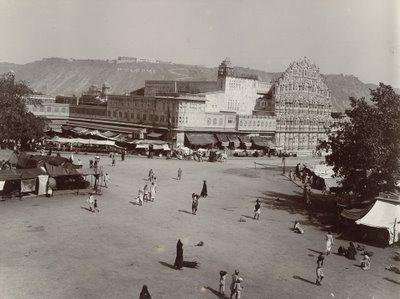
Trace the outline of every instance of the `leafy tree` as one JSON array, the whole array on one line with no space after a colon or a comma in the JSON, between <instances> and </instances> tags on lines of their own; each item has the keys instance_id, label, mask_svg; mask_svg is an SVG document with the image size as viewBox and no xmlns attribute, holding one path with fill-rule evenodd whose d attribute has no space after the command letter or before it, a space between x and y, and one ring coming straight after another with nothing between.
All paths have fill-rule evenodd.
<instances>
[{"instance_id":1,"label":"leafy tree","mask_svg":"<svg viewBox=\"0 0 400 299\"><path fill-rule=\"evenodd\" d=\"M396 190L396 184L400 178L400 96L395 93L391 86L380 83L379 87L371 91L371 102L369 103L363 98L359 99L351 98L351 109L345 113L351 120L333 129L327 144L332 151L326 158L327 164L334 166L335 175L343 178L343 188L345 192L354 194L358 200L371 200L381 192Z\"/></svg>"},{"instance_id":2,"label":"leafy tree","mask_svg":"<svg viewBox=\"0 0 400 299\"><path fill-rule=\"evenodd\" d=\"M27 148L28 143L33 139L38 139L43 136L43 132L45 127L45 122L43 118L38 117L27 111L24 95L25 96L33 93L26 83L21 81L15 81L15 77L13 73L10 72L0 77L0 105L1 109L0 116L0 142L5 141L13 141L17 143L20 143L22 148ZM40 105L40 103L33 103L36 105Z\"/></svg>"}]
</instances>

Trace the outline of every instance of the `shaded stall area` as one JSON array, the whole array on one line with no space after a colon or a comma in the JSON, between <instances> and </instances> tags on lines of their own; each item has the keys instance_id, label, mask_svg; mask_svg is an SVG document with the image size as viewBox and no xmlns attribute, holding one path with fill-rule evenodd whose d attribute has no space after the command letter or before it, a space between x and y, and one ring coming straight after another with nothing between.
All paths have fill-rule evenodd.
<instances>
[{"instance_id":1,"label":"shaded stall area","mask_svg":"<svg viewBox=\"0 0 400 299\"><path fill-rule=\"evenodd\" d=\"M230 142L226 134L218 133L219 134L215 134L215 136L218 142L218 146L222 148L226 148L230 146L229 145Z\"/></svg>"},{"instance_id":2,"label":"shaded stall area","mask_svg":"<svg viewBox=\"0 0 400 299\"><path fill-rule=\"evenodd\" d=\"M238 136L239 135L233 134L229 134L231 135L227 135L229 142L230 147L233 148L239 148L241 144L241 142Z\"/></svg>"},{"instance_id":3,"label":"shaded stall area","mask_svg":"<svg viewBox=\"0 0 400 299\"><path fill-rule=\"evenodd\" d=\"M387 246L399 241L400 239L400 193L384 193L377 197L375 202L367 206L349 209L343 209L340 215L343 225L347 228L346 232L356 239L382 246Z\"/></svg>"},{"instance_id":4,"label":"shaded stall area","mask_svg":"<svg viewBox=\"0 0 400 299\"><path fill-rule=\"evenodd\" d=\"M214 147L217 143L218 142L216 138L215 138L213 134L203 133L186 133L185 136L185 146L191 147L196 149L202 147L206 148L210 148Z\"/></svg>"},{"instance_id":5,"label":"shaded stall area","mask_svg":"<svg viewBox=\"0 0 400 299\"><path fill-rule=\"evenodd\" d=\"M253 136L251 137L252 143L252 145L254 149L264 150L267 153L274 150L274 145L272 139L272 137L268 136Z\"/></svg>"}]
</instances>

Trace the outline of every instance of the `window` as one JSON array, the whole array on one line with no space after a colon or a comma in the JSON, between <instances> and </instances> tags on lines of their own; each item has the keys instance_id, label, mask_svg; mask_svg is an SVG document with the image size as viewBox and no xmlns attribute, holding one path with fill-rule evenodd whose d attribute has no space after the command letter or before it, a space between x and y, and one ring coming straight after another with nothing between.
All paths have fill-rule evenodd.
<instances>
[{"instance_id":1,"label":"window","mask_svg":"<svg viewBox=\"0 0 400 299\"><path fill-rule=\"evenodd\" d=\"M62 109L61 107L61 112L64 113L66 113L66 108L64 106Z\"/></svg>"},{"instance_id":2,"label":"window","mask_svg":"<svg viewBox=\"0 0 400 299\"><path fill-rule=\"evenodd\" d=\"M119 115L118 113L120 119L121 118L123 117L122 111L119 111Z\"/></svg>"},{"instance_id":3,"label":"window","mask_svg":"<svg viewBox=\"0 0 400 299\"><path fill-rule=\"evenodd\" d=\"M260 125L260 121L257 121L257 127L261 126Z\"/></svg>"},{"instance_id":4,"label":"window","mask_svg":"<svg viewBox=\"0 0 400 299\"><path fill-rule=\"evenodd\" d=\"M108 111L108 116L111 117L112 115L111 111Z\"/></svg>"},{"instance_id":5,"label":"window","mask_svg":"<svg viewBox=\"0 0 400 299\"><path fill-rule=\"evenodd\" d=\"M219 120L219 125L222 126L223 124L223 119L221 117Z\"/></svg>"},{"instance_id":6,"label":"window","mask_svg":"<svg viewBox=\"0 0 400 299\"><path fill-rule=\"evenodd\" d=\"M217 118L214 118L213 121L213 125L217 125Z\"/></svg>"},{"instance_id":7,"label":"window","mask_svg":"<svg viewBox=\"0 0 400 299\"><path fill-rule=\"evenodd\" d=\"M115 119L116 115L116 111L113 111L113 116Z\"/></svg>"},{"instance_id":8,"label":"window","mask_svg":"<svg viewBox=\"0 0 400 299\"><path fill-rule=\"evenodd\" d=\"M160 117L160 121L163 122L164 122L164 116L162 114Z\"/></svg>"},{"instance_id":9,"label":"window","mask_svg":"<svg viewBox=\"0 0 400 299\"><path fill-rule=\"evenodd\" d=\"M51 107L49 105L47 108L47 112L51 112Z\"/></svg>"},{"instance_id":10,"label":"window","mask_svg":"<svg viewBox=\"0 0 400 299\"><path fill-rule=\"evenodd\" d=\"M146 121L147 115L145 114L143 114L143 120Z\"/></svg>"},{"instance_id":11,"label":"window","mask_svg":"<svg viewBox=\"0 0 400 299\"><path fill-rule=\"evenodd\" d=\"M211 118L207 118L207 125L211 125Z\"/></svg>"},{"instance_id":12,"label":"window","mask_svg":"<svg viewBox=\"0 0 400 299\"><path fill-rule=\"evenodd\" d=\"M228 123L231 123L229 124L233 123L233 119L228 119Z\"/></svg>"}]
</instances>

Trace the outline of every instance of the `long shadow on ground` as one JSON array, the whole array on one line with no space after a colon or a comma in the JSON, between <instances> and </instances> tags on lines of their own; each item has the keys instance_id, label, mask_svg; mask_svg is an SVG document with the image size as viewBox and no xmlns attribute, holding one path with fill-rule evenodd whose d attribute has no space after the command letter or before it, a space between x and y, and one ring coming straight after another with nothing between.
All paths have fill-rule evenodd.
<instances>
[{"instance_id":1,"label":"long shadow on ground","mask_svg":"<svg viewBox=\"0 0 400 299\"><path fill-rule=\"evenodd\" d=\"M178 210L179 212L186 213L192 215L192 212L190 212L186 210Z\"/></svg>"},{"instance_id":2,"label":"long shadow on ground","mask_svg":"<svg viewBox=\"0 0 400 299\"><path fill-rule=\"evenodd\" d=\"M183 267L188 268L197 269L199 266L199 262L195 261L183 261ZM159 261L160 264L168 268L170 268L176 270L178 270L174 267L175 266L166 262L160 261Z\"/></svg>"},{"instance_id":3,"label":"long shadow on ground","mask_svg":"<svg viewBox=\"0 0 400 299\"><path fill-rule=\"evenodd\" d=\"M219 298L229 298L227 297L226 296L221 294L216 290L208 286L204 288L208 290L211 292Z\"/></svg>"},{"instance_id":4,"label":"long shadow on ground","mask_svg":"<svg viewBox=\"0 0 400 299\"><path fill-rule=\"evenodd\" d=\"M314 282L309 280L296 275L294 275L293 278L301 281L306 282L310 284L315 285L315 284Z\"/></svg>"},{"instance_id":5,"label":"long shadow on ground","mask_svg":"<svg viewBox=\"0 0 400 299\"><path fill-rule=\"evenodd\" d=\"M400 285L400 282L397 281L390 278L384 277L383 279L390 282Z\"/></svg>"},{"instance_id":6,"label":"long shadow on ground","mask_svg":"<svg viewBox=\"0 0 400 299\"><path fill-rule=\"evenodd\" d=\"M300 221L304 225L312 225L318 227L324 231L337 231L338 221L336 206L329 202L329 203L325 200L324 204L320 204L322 200L319 195L313 195L311 207L306 207L302 193L296 192L293 194L289 194L267 191L262 193L265 196L257 196L263 205L269 209L276 210L284 210L291 214L298 214L307 217L307 221Z\"/></svg>"}]
</instances>

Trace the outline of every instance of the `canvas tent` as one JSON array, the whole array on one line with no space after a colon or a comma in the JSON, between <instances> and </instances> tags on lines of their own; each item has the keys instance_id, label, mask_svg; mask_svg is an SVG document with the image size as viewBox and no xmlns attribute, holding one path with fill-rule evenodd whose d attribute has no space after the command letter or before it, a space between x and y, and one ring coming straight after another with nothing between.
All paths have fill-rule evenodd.
<instances>
[{"instance_id":1,"label":"canvas tent","mask_svg":"<svg viewBox=\"0 0 400 299\"><path fill-rule=\"evenodd\" d=\"M356 224L362 225L370 227L384 229L387 233L387 238L388 244L392 244L395 242L399 241L400 233L400 200L398 194L396 200L389 196L387 197L382 196L378 197L375 203L365 216L355 221Z\"/></svg>"},{"instance_id":2,"label":"canvas tent","mask_svg":"<svg viewBox=\"0 0 400 299\"><path fill-rule=\"evenodd\" d=\"M385 193L376 198L376 201L370 205L359 208L345 209L341 212L341 217L345 220L357 225L361 228L365 238L366 237L372 241L378 241L389 245L399 241L400 233L400 198L398 193Z\"/></svg>"}]
</instances>

